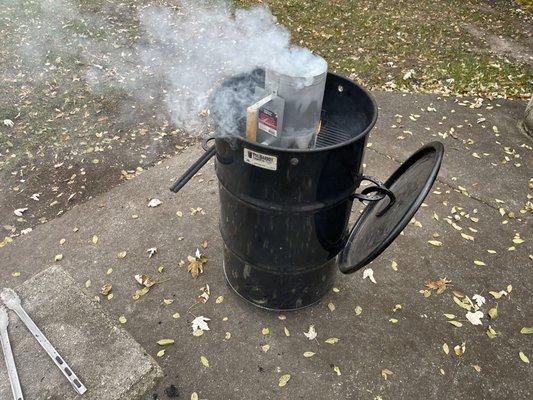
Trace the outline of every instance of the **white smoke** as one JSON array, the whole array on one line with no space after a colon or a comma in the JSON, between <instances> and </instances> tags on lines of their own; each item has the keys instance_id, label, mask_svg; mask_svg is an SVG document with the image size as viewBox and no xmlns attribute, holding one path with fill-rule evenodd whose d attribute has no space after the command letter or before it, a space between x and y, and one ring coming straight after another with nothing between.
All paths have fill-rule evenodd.
<instances>
[{"instance_id":1,"label":"white smoke","mask_svg":"<svg viewBox=\"0 0 533 400\"><path fill-rule=\"evenodd\" d=\"M232 15L231 4L226 2L187 1L180 1L179 11L174 11L167 8L149 7L140 13L140 21L149 40L148 44L137 49L141 62L151 73L162 77L167 85L165 101L175 125L189 129L198 129L205 124L205 113L212 90L226 77L249 72L257 68L270 68L287 75L301 77L311 77L323 73L327 68L326 62L306 49L290 46L290 34L286 28L278 24L275 18L267 7L255 7L248 10L239 9ZM230 92L226 94L236 98L226 100L228 114L234 112L229 105L244 104L248 101L248 93Z\"/></svg>"}]
</instances>

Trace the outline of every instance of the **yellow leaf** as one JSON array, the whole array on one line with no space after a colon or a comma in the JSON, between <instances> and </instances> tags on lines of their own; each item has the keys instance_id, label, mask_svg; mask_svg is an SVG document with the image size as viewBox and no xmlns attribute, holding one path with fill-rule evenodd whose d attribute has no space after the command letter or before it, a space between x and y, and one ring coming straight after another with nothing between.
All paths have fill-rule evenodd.
<instances>
[{"instance_id":1,"label":"yellow leaf","mask_svg":"<svg viewBox=\"0 0 533 400\"><path fill-rule=\"evenodd\" d=\"M171 316L175 319L179 319L180 317L180 313L178 312L175 313Z\"/></svg>"},{"instance_id":2,"label":"yellow leaf","mask_svg":"<svg viewBox=\"0 0 533 400\"><path fill-rule=\"evenodd\" d=\"M282 320L286 320L286 316L284 314L280 314L278 317L278 319Z\"/></svg>"},{"instance_id":3,"label":"yellow leaf","mask_svg":"<svg viewBox=\"0 0 533 400\"><path fill-rule=\"evenodd\" d=\"M270 345L268 344L263 345L261 347L262 351L266 353L270 349Z\"/></svg>"},{"instance_id":4,"label":"yellow leaf","mask_svg":"<svg viewBox=\"0 0 533 400\"><path fill-rule=\"evenodd\" d=\"M284 328L284 332L287 337L291 336L290 335L290 334L289 330L285 327Z\"/></svg>"},{"instance_id":5,"label":"yellow leaf","mask_svg":"<svg viewBox=\"0 0 533 400\"><path fill-rule=\"evenodd\" d=\"M229 340L231 338L231 334L230 332L226 332L225 335L225 340Z\"/></svg>"},{"instance_id":6,"label":"yellow leaf","mask_svg":"<svg viewBox=\"0 0 533 400\"><path fill-rule=\"evenodd\" d=\"M119 317L119 321L121 324L125 324L127 322L127 318L123 315Z\"/></svg>"},{"instance_id":7,"label":"yellow leaf","mask_svg":"<svg viewBox=\"0 0 533 400\"><path fill-rule=\"evenodd\" d=\"M157 352L157 357L163 357L165 354L165 349L163 349Z\"/></svg>"},{"instance_id":8,"label":"yellow leaf","mask_svg":"<svg viewBox=\"0 0 533 400\"><path fill-rule=\"evenodd\" d=\"M461 236L465 239L470 241L474 241L474 237L470 235L463 233L461 233Z\"/></svg>"},{"instance_id":9,"label":"yellow leaf","mask_svg":"<svg viewBox=\"0 0 533 400\"><path fill-rule=\"evenodd\" d=\"M175 301L172 299L164 299L163 302L165 305L169 305L173 303Z\"/></svg>"},{"instance_id":10,"label":"yellow leaf","mask_svg":"<svg viewBox=\"0 0 533 400\"><path fill-rule=\"evenodd\" d=\"M199 400L198 394L195 392L194 391L191 395L190 400Z\"/></svg>"},{"instance_id":11,"label":"yellow leaf","mask_svg":"<svg viewBox=\"0 0 533 400\"><path fill-rule=\"evenodd\" d=\"M336 308L334 304L330 302L329 304L328 302L328 307L331 312L333 312L335 309Z\"/></svg>"},{"instance_id":12,"label":"yellow leaf","mask_svg":"<svg viewBox=\"0 0 533 400\"><path fill-rule=\"evenodd\" d=\"M117 253L117 258L120 259L124 259L126 257L127 253L126 251L121 251Z\"/></svg>"},{"instance_id":13,"label":"yellow leaf","mask_svg":"<svg viewBox=\"0 0 533 400\"><path fill-rule=\"evenodd\" d=\"M398 271L397 265L398 267L398 265L396 261L392 261L391 266L391 267L394 271Z\"/></svg>"},{"instance_id":14,"label":"yellow leaf","mask_svg":"<svg viewBox=\"0 0 533 400\"><path fill-rule=\"evenodd\" d=\"M520 358L524 363L528 363L530 362L529 359L524 352L521 351L519 354Z\"/></svg>"},{"instance_id":15,"label":"yellow leaf","mask_svg":"<svg viewBox=\"0 0 533 400\"><path fill-rule=\"evenodd\" d=\"M283 374L279 379L278 385L279 387L283 387L288 383L291 378L291 375L289 374Z\"/></svg>"},{"instance_id":16,"label":"yellow leaf","mask_svg":"<svg viewBox=\"0 0 533 400\"><path fill-rule=\"evenodd\" d=\"M361 315L361 314L363 310L361 306L356 306L355 309L355 314L357 315Z\"/></svg>"},{"instance_id":17,"label":"yellow leaf","mask_svg":"<svg viewBox=\"0 0 533 400\"><path fill-rule=\"evenodd\" d=\"M270 333L269 328L266 327L262 329L262 334L264 335L268 335Z\"/></svg>"},{"instance_id":18,"label":"yellow leaf","mask_svg":"<svg viewBox=\"0 0 533 400\"><path fill-rule=\"evenodd\" d=\"M89 278L85 283L85 287L88 288L90 288L92 284L91 280Z\"/></svg>"},{"instance_id":19,"label":"yellow leaf","mask_svg":"<svg viewBox=\"0 0 533 400\"><path fill-rule=\"evenodd\" d=\"M334 371L339 377L341 374L341 372L339 367L338 366L334 366L333 371L334 369Z\"/></svg>"},{"instance_id":20,"label":"yellow leaf","mask_svg":"<svg viewBox=\"0 0 533 400\"><path fill-rule=\"evenodd\" d=\"M57 254L56 256L55 254L54 261L56 261L57 262L62 260L63 258L63 254Z\"/></svg>"},{"instance_id":21,"label":"yellow leaf","mask_svg":"<svg viewBox=\"0 0 533 400\"><path fill-rule=\"evenodd\" d=\"M92 238L92 244L96 245L97 244L99 239L97 235L93 235Z\"/></svg>"},{"instance_id":22,"label":"yellow leaf","mask_svg":"<svg viewBox=\"0 0 533 400\"><path fill-rule=\"evenodd\" d=\"M434 240L429 240L428 243L434 246L438 247L442 247L443 245L444 244L440 241Z\"/></svg>"},{"instance_id":23,"label":"yellow leaf","mask_svg":"<svg viewBox=\"0 0 533 400\"><path fill-rule=\"evenodd\" d=\"M331 344L335 344L341 339L334 337L330 338L329 338L325 340L325 343Z\"/></svg>"},{"instance_id":24,"label":"yellow leaf","mask_svg":"<svg viewBox=\"0 0 533 400\"><path fill-rule=\"evenodd\" d=\"M193 336L198 337L203 335L204 333L204 331L200 329L195 329L197 330L193 331Z\"/></svg>"},{"instance_id":25,"label":"yellow leaf","mask_svg":"<svg viewBox=\"0 0 533 400\"><path fill-rule=\"evenodd\" d=\"M386 368L381 371L381 373L382 377L386 380L387 380L389 376L393 375L393 372L390 370Z\"/></svg>"},{"instance_id":26,"label":"yellow leaf","mask_svg":"<svg viewBox=\"0 0 533 400\"><path fill-rule=\"evenodd\" d=\"M161 346L165 346L174 344L174 339L162 339L158 341L157 340L157 344Z\"/></svg>"},{"instance_id":27,"label":"yellow leaf","mask_svg":"<svg viewBox=\"0 0 533 400\"><path fill-rule=\"evenodd\" d=\"M316 353L315 352L307 351L303 353L303 356L307 358L313 357Z\"/></svg>"},{"instance_id":28,"label":"yellow leaf","mask_svg":"<svg viewBox=\"0 0 533 400\"><path fill-rule=\"evenodd\" d=\"M204 367L208 368L209 367L209 363L208 359L205 356L201 356L200 359L201 362Z\"/></svg>"},{"instance_id":29,"label":"yellow leaf","mask_svg":"<svg viewBox=\"0 0 533 400\"><path fill-rule=\"evenodd\" d=\"M523 327L520 331L521 334L533 334L533 327Z\"/></svg>"},{"instance_id":30,"label":"yellow leaf","mask_svg":"<svg viewBox=\"0 0 533 400\"><path fill-rule=\"evenodd\" d=\"M445 354L448 355L449 353L449 345L448 347L447 343L444 343L442 347Z\"/></svg>"},{"instance_id":31,"label":"yellow leaf","mask_svg":"<svg viewBox=\"0 0 533 400\"><path fill-rule=\"evenodd\" d=\"M219 304L223 302L224 298L224 296L218 296L215 301L216 304Z\"/></svg>"},{"instance_id":32,"label":"yellow leaf","mask_svg":"<svg viewBox=\"0 0 533 400\"><path fill-rule=\"evenodd\" d=\"M390 318L389 321L390 322L394 324L395 324L399 321L398 320L394 318Z\"/></svg>"},{"instance_id":33,"label":"yellow leaf","mask_svg":"<svg viewBox=\"0 0 533 400\"><path fill-rule=\"evenodd\" d=\"M447 322L457 327L461 327L464 325L461 322L453 320L451 320L447 321Z\"/></svg>"},{"instance_id":34,"label":"yellow leaf","mask_svg":"<svg viewBox=\"0 0 533 400\"><path fill-rule=\"evenodd\" d=\"M492 320L496 319L498 316L498 312L497 308L491 308L488 312L489 315Z\"/></svg>"},{"instance_id":35,"label":"yellow leaf","mask_svg":"<svg viewBox=\"0 0 533 400\"><path fill-rule=\"evenodd\" d=\"M453 314L444 314L444 316L448 319L454 319L457 317Z\"/></svg>"},{"instance_id":36,"label":"yellow leaf","mask_svg":"<svg viewBox=\"0 0 533 400\"><path fill-rule=\"evenodd\" d=\"M482 261L478 260L474 260L474 264L478 266L486 266L486 264Z\"/></svg>"}]
</instances>

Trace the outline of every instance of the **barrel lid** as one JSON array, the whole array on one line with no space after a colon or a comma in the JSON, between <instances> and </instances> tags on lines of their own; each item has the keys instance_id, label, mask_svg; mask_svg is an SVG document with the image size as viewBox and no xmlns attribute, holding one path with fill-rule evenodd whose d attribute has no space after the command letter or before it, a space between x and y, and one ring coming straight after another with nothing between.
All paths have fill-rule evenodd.
<instances>
[{"instance_id":1,"label":"barrel lid","mask_svg":"<svg viewBox=\"0 0 533 400\"><path fill-rule=\"evenodd\" d=\"M406 226L419 208L430 190L436 178L442 161L444 150L443 145L439 142L433 142L421 148L400 166L383 185L395 195L395 202L389 206L389 197L385 197L381 200L368 204L350 232L346 246L339 255L339 268L344 273L353 273L369 263L382 253L394 240Z\"/></svg>"}]
</instances>

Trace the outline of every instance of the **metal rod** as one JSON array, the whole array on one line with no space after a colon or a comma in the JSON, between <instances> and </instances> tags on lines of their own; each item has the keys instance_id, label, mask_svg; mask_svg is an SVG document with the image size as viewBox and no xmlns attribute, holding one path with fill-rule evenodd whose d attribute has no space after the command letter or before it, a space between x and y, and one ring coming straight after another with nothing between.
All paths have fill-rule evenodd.
<instances>
[{"instance_id":1,"label":"metal rod","mask_svg":"<svg viewBox=\"0 0 533 400\"><path fill-rule=\"evenodd\" d=\"M204 153L195 163L191 165L187 171L172 185L170 189L172 192L176 193L197 173L209 160L215 153L215 147L214 145L209 148L210 149Z\"/></svg>"},{"instance_id":2,"label":"metal rod","mask_svg":"<svg viewBox=\"0 0 533 400\"><path fill-rule=\"evenodd\" d=\"M23 400L23 396L17 371L11 347L7 328L9 323L8 315L3 305L0 305L0 342L3 352L9 379L14 400Z\"/></svg>"},{"instance_id":3,"label":"metal rod","mask_svg":"<svg viewBox=\"0 0 533 400\"><path fill-rule=\"evenodd\" d=\"M0 294L0 296L6 307L7 307L15 312L26 326L41 346L71 384L76 392L81 395L85 393L87 389L50 342L49 342L45 336L22 307L20 300L16 292L8 288L4 288Z\"/></svg>"}]
</instances>

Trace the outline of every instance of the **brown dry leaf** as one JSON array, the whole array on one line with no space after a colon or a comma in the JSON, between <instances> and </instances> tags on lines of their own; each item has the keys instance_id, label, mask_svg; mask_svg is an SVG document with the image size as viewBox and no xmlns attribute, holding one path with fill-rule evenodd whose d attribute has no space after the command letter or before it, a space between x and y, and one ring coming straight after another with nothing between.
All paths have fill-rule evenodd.
<instances>
[{"instance_id":1,"label":"brown dry leaf","mask_svg":"<svg viewBox=\"0 0 533 400\"><path fill-rule=\"evenodd\" d=\"M200 289L201 293L197 298L197 302L204 304L209 300L210 294L210 288L208 284L205 285L205 286Z\"/></svg>"},{"instance_id":2,"label":"brown dry leaf","mask_svg":"<svg viewBox=\"0 0 533 400\"><path fill-rule=\"evenodd\" d=\"M156 281L151 277L147 275L143 274L139 274L135 275L135 280L140 284L146 287L147 288L149 288L156 284Z\"/></svg>"},{"instance_id":3,"label":"brown dry leaf","mask_svg":"<svg viewBox=\"0 0 533 400\"><path fill-rule=\"evenodd\" d=\"M199 252L199 250L197 250L195 256L188 256L187 258L189 262L188 269L188 270L193 278L197 278L199 274L203 273L203 266L207 261L207 257Z\"/></svg>"},{"instance_id":4,"label":"brown dry leaf","mask_svg":"<svg viewBox=\"0 0 533 400\"><path fill-rule=\"evenodd\" d=\"M439 294L445 291L447 287L447 285L451 283L451 280L449 280L446 277L442 278L437 279L439 280L434 281L430 281L425 285L430 289L436 290L438 294Z\"/></svg>"},{"instance_id":5,"label":"brown dry leaf","mask_svg":"<svg viewBox=\"0 0 533 400\"><path fill-rule=\"evenodd\" d=\"M382 369L381 374L385 381L386 380L387 380L390 375L391 377L394 373L390 370L386 368L384 369Z\"/></svg>"},{"instance_id":6,"label":"brown dry leaf","mask_svg":"<svg viewBox=\"0 0 533 400\"><path fill-rule=\"evenodd\" d=\"M111 283L105 283L102 287L100 293L104 296L108 296L111 292L113 287Z\"/></svg>"},{"instance_id":7,"label":"brown dry leaf","mask_svg":"<svg viewBox=\"0 0 533 400\"><path fill-rule=\"evenodd\" d=\"M208 246L208 242L209 241L205 240L200 244L202 248L206 249Z\"/></svg>"}]
</instances>

